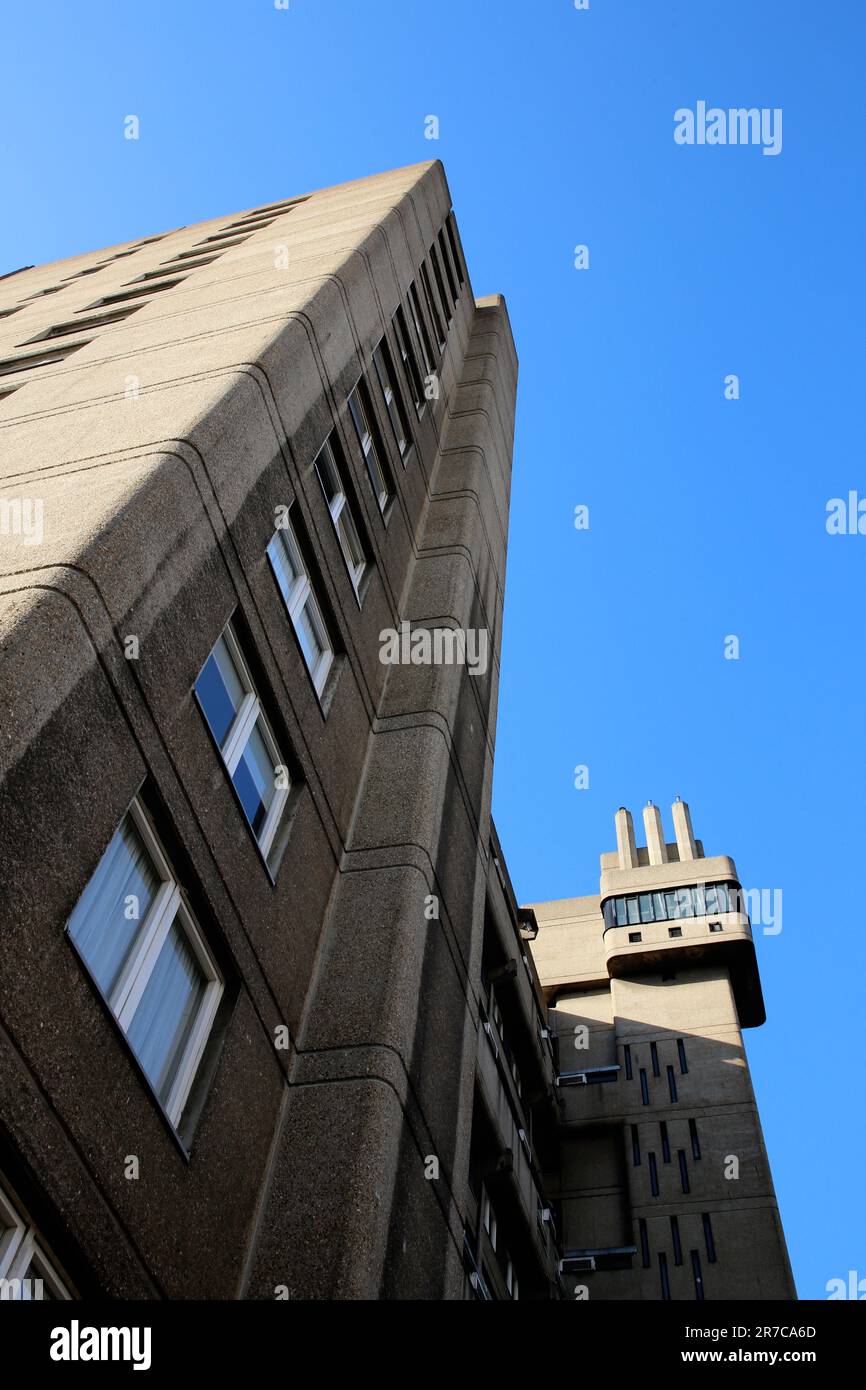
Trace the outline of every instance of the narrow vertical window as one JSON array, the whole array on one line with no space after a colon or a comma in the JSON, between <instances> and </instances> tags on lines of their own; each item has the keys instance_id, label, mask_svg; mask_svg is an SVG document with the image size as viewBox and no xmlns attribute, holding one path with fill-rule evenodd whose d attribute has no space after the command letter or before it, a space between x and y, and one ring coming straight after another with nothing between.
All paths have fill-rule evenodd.
<instances>
[{"instance_id":1,"label":"narrow vertical window","mask_svg":"<svg viewBox=\"0 0 866 1390\"><path fill-rule=\"evenodd\" d=\"M691 1262L694 1281L696 1301L705 1301L705 1296L699 1252L696 1249L691 1252Z\"/></svg>"},{"instance_id":2,"label":"narrow vertical window","mask_svg":"<svg viewBox=\"0 0 866 1390\"><path fill-rule=\"evenodd\" d=\"M429 255L433 268L436 285L439 291L440 301L445 313L446 320L449 328L453 320L453 304L446 291L442 270L440 264L436 241L431 244Z\"/></svg>"},{"instance_id":3,"label":"narrow vertical window","mask_svg":"<svg viewBox=\"0 0 866 1390\"><path fill-rule=\"evenodd\" d=\"M686 1155L684 1150L678 1150L678 1159L681 1183L681 1187L684 1194L690 1193L690 1187Z\"/></svg>"},{"instance_id":4,"label":"narrow vertical window","mask_svg":"<svg viewBox=\"0 0 866 1390\"><path fill-rule=\"evenodd\" d=\"M314 465L330 514L355 594L360 604L360 588L362 579L367 567L367 557L360 535L360 530L346 491L342 468L335 449L332 436L324 445L317 458Z\"/></svg>"},{"instance_id":5,"label":"narrow vertical window","mask_svg":"<svg viewBox=\"0 0 866 1390\"><path fill-rule=\"evenodd\" d=\"M426 263L422 262L420 272L426 300L430 313L431 320L433 324L437 342L440 352L444 348L446 340L446 333L442 318L433 289Z\"/></svg>"},{"instance_id":6,"label":"narrow vertical window","mask_svg":"<svg viewBox=\"0 0 866 1390\"><path fill-rule=\"evenodd\" d=\"M672 1241L674 1256L674 1262L676 1266L682 1266L682 1249L678 1218L672 1215L670 1219Z\"/></svg>"},{"instance_id":7,"label":"narrow vertical window","mask_svg":"<svg viewBox=\"0 0 866 1390\"><path fill-rule=\"evenodd\" d=\"M229 623L215 645L195 685L195 694L247 819L264 856L269 852L289 796L290 785L287 769L263 711L259 697L243 657L233 626Z\"/></svg>"},{"instance_id":8,"label":"narrow vertical window","mask_svg":"<svg viewBox=\"0 0 866 1390\"><path fill-rule=\"evenodd\" d=\"M410 287L407 301L416 334L424 355L427 373L432 374L435 368L436 359L433 349L432 343L423 314L416 284L413 282Z\"/></svg>"},{"instance_id":9,"label":"narrow vertical window","mask_svg":"<svg viewBox=\"0 0 866 1390\"><path fill-rule=\"evenodd\" d=\"M411 453L413 443L396 381L391 355L384 337L374 351L373 359L381 392L393 433L395 443L405 468Z\"/></svg>"},{"instance_id":10,"label":"narrow vertical window","mask_svg":"<svg viewBox=\"0 0 866 1390\"><path fill-rule=\"evenodd\" d=\"M648 1158L651 1193L654 1197L659 1195L658 1174L656 1156L654 1152L649 1152Z\"/></svg>"},{"instance_id":11,"label":"narrow vertical window","mask_svg":"<svg viewBox=\"0 0 866 1390\"><path fill-rule=\"evenodd\" d=\"M688 1068L684 1043L683 1039L677 1039L677 1045L679 1064L681 1074L687 1074Z\"/></svg>"},{"instance_id":12,"label":"narrow vertical window","mask_svg":"<svg viewBox=\"0 0 866 1390\"><path fill-rule=\"evenodd\" d=\"M651 1044L651 1059L653 1076L657 1078L660 1076L660 1068L657 1044L653 1041Z\"/></svg>"},{"instance_id":13,"label":"narrow vertical window","mask_svg":"<svg viewBox=\"0 0 866 1390\"><path fill-rule=\"evenodd\" d=\"M270 564L316 692L321 695L334 659L334 651L319 599L314 588L310 570L303 557L290 511L278 527L267 549Z\"/></svg>"},{"instance_id":14,"label":"narrow vertical window","mask_svg":"<svg viewBox=\"0 0 866 1390\"><path fill-rule=\"evenodd\" d=\"M639 1131L637 1125L631 1125L632 1151L633 1162L634 1166L640 1166L641 1162L641 1153Z\"/></svg>"},{"instance_id":15,"label":"narrow vertical window","mask_svg":"<svg viewBox=\"0 0 866 1390\"><path fill-rule=\"evenodd\" d=\"M670 1163L671 1159L671 1152L668 1133L668 1128L666 1122L660 1122L660 1132L662 1151L662 1155L664 1163Z\"/></svg>"},{"instance_id":16,"label":"narrow vertical window","mask_svg":"<svg viewBox=\"0 0 866 1390\"><path fill-rule=\"evenodd\" d=\"M648 1236L647 1224L645 1219L640 1218L638 1223L639 1227L639 1237L642 1259L642 1264L643 1268L650 1268L650 1252Z\"/></svg>"},{"instance_id":17,"label":"narrow vertical window","mask_svg":"<svg viewBox=\"0 0 866 1390\"><path fill-rule=\"evenodd\" d=\"M136 799L122 821L68 921L67 933L130 1045L139 1064L173 1126L179 1122L215 1016L222 989L220 973L185 902L180 887L142 805Z\"/></svg>"},{"instance_id":18,"label":"narrow vertical window","mask_svg":"<svg viewBox=\"0 0 866 1390\"><path fill-rule=\"evenodd\" d=\"M667 1260L665 1253L660 1253L658 1258L662 1301L670 1301L671 1297Z\"/></svg>"},{"instance_id":19,"label":"narrow vertical window","mask_svg":"<svg viewBox=\"0 0 866 1390\"><path fill-rule=\"evenodd\" d=\"M360 446L364 457L371 486L381 512L385 513L392 495L392 486L382 447L365 384L361 380L348 397L348 404Z\"/></svg>"},{"instance_id":20,"label":"narrow vertical window","mask_svg":"<svg viewBox=\"0 0 866 1390\"><path fill-rule=\"evenodd\" d=\"M441 228L437 235L442 262L447 278L451 297L452 307L456 306L459 297L459 293L452 268L446 242L444 228Z\"/></svg>"},{"instance_id":21,"label":"narrow vertical window","mask_svg":"<svg viewBox=\"0 0 866 1390\"><path fill-rule=\"evenodd\" d=\"M453 218L453 214L450 213L445 225L449 243L451 248L454 265L456 269L461 289L465 283L465 279L460 252L458 247L456 231Z\"/></svg>"},{"instance_id":22,"label":"narrow vertical window","mask_svg":"<svg viewBox=\"0 0 866 1390\"><path fill-rule=\"evenodd\" d=\"M28 1217L0 1184L0 1298L4 1301L69 1301L74 1296L50 1261L39 1233Z\"/></svg>"},{"instance_id":23,"label":"narrow vertical window","mask_svg":"<svg viewBox=\"0 0 866 1390\"><path fill-rule=\"evenodd\" d=\"M689 1119L689 1131L691 1143L692 1156L696 1160L701 1160L701 1151L696 1121L693 1119Z\"/></svg>"},{"instance_id":24,"label":"narrow vertical window","mask_svg":"<svg viewBox=\"0 0 866 1390\"><path fill-rule=\"evenodd\" d=\"M716 1252L710 1216L708 1213L702 1213L702 1220L704 1237L708 1262L712 1263L716 1262Z\"/></svg>"},{"instance_id":25,"label":"narrow vertical window","mask_svg":"<svg viewBox=\"0 0 866 1390\"><path fill-rule=\"evenodd\" d=\"M629 1045L623 1045L625 1072L626 1079L631 1080L633 1076L631 1047Z\"/></svg>"},{"instance_id":26,"label":"narrow vertical window","mask_svg":"<svg viewBox=\"0 0 866 1390\"><path fill-rule=\"evenodd\" d=\"M410 337L408 327L402 307L398 306L392 321L399 352L407 381L409 385L417 417L421 420L426 406L423 378L413 343Z\"/></svg>"},{"instance_id":27,"label":"narrow vertical window","mask_svg":"<svg viewBox=\"0 0 866 1390\"><path fill-rule=\"evenodd\" d=\"M646 1070L642 1068L640 1070L640 1083L642 1103L645 1105L649 1105L649 1094Z\"/></svg>"},{"instance_id":28,"label":"narrow vertical window","mask_svg":"<svg viewBox=\"0 0 866 1390\"><path fill-rule=\"evenodd\" d=\"M667 1065L667 1073L670 1098L672 1102L677 1102L678 1098L677 1091L676 1080L673 1066Z\"/></svg>"}]
</instances>

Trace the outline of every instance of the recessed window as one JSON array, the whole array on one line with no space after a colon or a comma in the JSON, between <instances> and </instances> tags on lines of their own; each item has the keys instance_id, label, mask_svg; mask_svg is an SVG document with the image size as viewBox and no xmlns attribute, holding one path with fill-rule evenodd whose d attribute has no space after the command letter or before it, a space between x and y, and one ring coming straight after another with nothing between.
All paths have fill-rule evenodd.
<instances>
[{"instance_id":1,"label":"recessed window","mask_svg":"<svg viewBox=\"0 0 866 1390\"><path fill-rule=\"evenodd\" d=\"M696 1249L690 1252L695 1291L695 1295L696 1301L705 1301L705 1296L701 1266L699 1253Z\"/></svg>"},{"instance_id":2,"label":"recessed window","mask_svg":"<svg viewBox=\"0 0 866 1390\"><path fill-rule=\"evenodd\" d=\"M702 1219L703 1231L708 1262L712 1263L716 1262L716 1251L710 1216L708 1213L702 1213Z\"/></svg>"},{"instance_id":3,"label":"recessed window","mask_svg":"<svg viewBox=\"0 0 866 1390\"><path fill-rule=\"evenodd\" d=\"M660 1132L663 1162L666 1163L671 1163L671 1153L669 1140L667 1122L660 1122Z\"/></svg>"},{"instance_id":4,"label":"recessed window","mask_svg":"<svg viewBox=\"0 0 866 1390\"><path fill-rule=\"evenodd\" d=\"M711 922L709 925L709 932L712 934L717 934L723 932L723 924L719 922Z\"/></svg>"},{"instance_id":5,"label":"recessed window","mask_svg":"<svg viewBox=\"0 0 866 1390\"><path fill-rule=\"evenodd\" d=\"M444 310L448 327L453 320L453 303L447 294L440 264L436 242L434 241L429 250L430 261L433 267L434 275L440 298L440 302Z\"/></svg>"},{"instance_id":6,"label":"recessed window","mask_svg":"<svg viewBox=\"0 0 866 1390\"><path fill-rule=\"evenodd\" d=\"M678 1219L676 1216L670 1216L670 1222L675 1266L682 1266L682 1250L680 1233Z\"/></svg>"},{"instance_id":7,"label":"recessed window","mask_svg":"<svg viewBox=\"0 0 866 1390\"><path fill-rule=\"evenodd\" d=\"M675 1074L673 1066L669 1065L666 1067L670 1099L673 1102L677 1102L678 1098Z\"/></svg>"},{"instance_id":8,"label":"recessed window","mask_svg":"<svg viewBox=\"0 0 866 1390\"><path fill-rule=\"evenodd\" d=\"M657 1078L660 1076L660 1068L657 1043L653 1041L650 1046L652 1068L653 1076Z\"/></svg>"},{"instance_id":9,"label":"recessed window","mask_svg":"<svg viewBox=\"0 0 866 1390\"><path fill-rule=\"evenodd\" d=\"M73 1295L50 1259L38 1231L20 1205L0 1182L0 1279L2 1283L2 1300L7 1301L69 1301Z\"/></svg>"},{"instance_id":10,"label":"recessed window","mask_svg":"<svg viewBox=\"0 0 866 1390\"><path fill-rule=\"evenodd\" d=\"M42 366L61 362L73 353L87 346L91 339L76 343L64 345L58 348L48 349L41 352L7 359L0 361L0 375L11 375L17 372L32 370Z\"/></svg>"},{"instance_id":11,"label":"recessed window","mask_svg":"<svg viewBox=\"0 0 866 1390\"><path fill-rule=\"evenodd\" d=\"M402 308L398 306L392 321L400 355L407 380L409 384L417 417L421 419L426 408L423 379L415 349L409 334L408 326Z\"/></svg>"},{"instance_id":12,"label":"recessed window","mask_svg":"<svg viewBox=\"0 0 866 1390\"><path fill-rule=\"evenodd\" d=\"M395 443L405 468L412 450L413 444L401 398L398 390L391 355L386 341L384 337L374 351L373 358L377 377L393 432Z\"/></svg>"},{"instance_id":13,"label":"recessed window","mask_svg":"<svg viewBox=\"0 0 866 1390\"><path fill-rule=\"evenodd\" d=\"M289 796L290 781L287 769L269 725L231 623L229 623L213 649L196 683L195 693L246 817L264 856L269 852Z\"/></svg>"},{"instance_id":14,"label":"recessed window","mask_svg":"<svg viewBox=\"0 0 866 1390\"><path fill-rule=\"evenodd\" d=\"M667 1259L665 1252L660 1252L658 1257L659 1265L661 1292L662 1301L670 1301L671 1297Z\"/></svg>"},{"instance_id":15,"label":"recessed window","mask_svg":"<svg viewBox=\"0 0 866 1390\"><path fill-rule=\"evenodd\" d=\"M623 1049L624 1055L625 1074L627 1079L631 1080L633 1075L631 1046L626 1044Z\"/></svg>"},{"instance_id":16,"label":"recessed window","mask_svg":"<svg viewBox=\"0 0 866 1390\"><path fill-rule=\"evenodd\" d=\"M182 279L176 278L154 283L149 283L139 288L126 290L105 296L78 312L85 312L89 309L93 309L114 304L152 294L156 294L168 290L181 283Z\"/></svg>"},{"instance_id":17,"label":"recessed window","mask_svg":"<svg viewBox=\"0 0 866 1390\"><path fill-rule=\"evenodd\" d=\"M701 1150L696 1121L691 1118L688 1123L691 1143L692 1155L695 1160L701 1160Z\"/></svg>"},{"instance_id":18,"label":"recessed window","mask_svg":"<svg viewBox=\"0 0 866 1390\"><path fill-rule=\"evenodd\" d=\"M410 286L407 301L416 336L422 347L427 374L432 374L435 368L436 360L431 340L423 314L416 284L413 282Z\"/></svg>"},{"instance_id":19,"label":"recessed window","mask_svg":"<svg viewBox=\"0 0 866 1390\"><path fill-rule=\"evenodd\" d=\"M683 931L681 927L668 928L668 934L670 938L681 938L683 935Z\"/></svg>"},{"instance_id":20,"label":"recessed window","mask_svg":"<svg viewBox=\"0 0 866 1390\"><path fill-rule=\"evenodd\" d=\"M253 232L268 226L272 224L275 219L272 217L265 218L261 217L243 219L230 225L225 230L227 235L235 234L240 230L248 232Z\"/></svg>"},{"instance_id":21,"label":"recessed window","mask_svg":"<svg viewBox=\"0 0 866 1390\"><path fill-rule=\"evenodd\" d=\"M225 233L217 233L204 239L196 245L202 249L216 249L225 250L237 245L242 244L249 236L234 236L227 239Z\"/></svg>"},{"instance_id":22,"label":"recessed window","mask_svg":"<svg viewBox=\"0 0 866 1390\"><path fill-rule=\"evenodd\" d=\"M641 1068L639 1075L642 1102L645 1106L649 1104L649 1094L646 1070Z\"/></svg>"},{"instance_id":23,"label":"recessed window","mask_svg":"<svg viewBox=\"0 0 866 1390\"><path fill-rule=\"evenodd\" d=\"M628 941L633 944L642 942L642 933L638 931L639 932L630 932L628 935Z\"/></svg>"},{"instance_id":24,"label":"recessed window","mask_svg":"<svg viewBox=\"0 0 866 1390\"><path fill-rule=\"evenodd\" d=\"M657 1162L655 1153L651 1152L648 1155L651 1196L659 1196L659 1188Z\"/></svg>"},{"instance_id":25,"label":"recessed window","mask_svg":"<svg viewBox=\"0 0 866 1390\"><path fill-rule=\"evenodd\" d=\"M634 1166L641 1166L641 1153L639 1131L637 1125L631 1125L632 1151L633 1162Z\"/></svg>"},{"instance_id":26,"label":"recessed window","mask_svg":"<svg viewBox=\"0 0 866 1390\"><path fill-rule=\"evenodd\" d=\"M426 264L422 262L420 269L421 278L430 315L434 328L440 353L444 347L446 339L445 329L439 309L432 287Z\"/></svg>"},{"instance_id":27,"label":"recessed window","mask_svg":"<svg viewBox=\"0 0 866 1390\"><path fill-rule=\"evenodd\" d=\"M355 515L347 494L342 464L338 459L333 434L322 448L314 464L340 545L346 565L356 596L360 603L360 587L368 562Z\"/></svg>"},{"instance_id":28,"label":"recessed window","mask_svg":"<svg viewBox=\"0 0 866 1390\"><path fill-rule=\"evenodd\" d=\"M334 659L334 651L320 601L315 591L309 567L305 562L291 518L291 511L278 527L267 549L269 560L316 692L321 695Z\"/></svg>"},{"instance_id":29,"label":"recessed window","mask_svg":"<svg viewBox=\"0 0 866 1390\"><path fill-rule=\"evenodd\" d=\"M685 1047L683 1039L678 1039L677 1043L678 1059L681 1074L686 1074L688 1070Z\"/></svg>"},{"instance_id":30,"label":"recessed window","mask_svg":"<svg viewBox=\"0 0 866 1390\"><path fill-rule=\"evenodd\" d=\"M388 468L384 458L384 452L365 383L361 380L348 397L348 405L365 461L370 482L380 510L384 514L387 509L393 491Z\"/></svg>"},{"instance_id":31,"label":"recessed window","mask_svg":"<svg viewBox=\"0 0 866 1390\"><path fill-rule=\"evenodd\" d=\"M451 296L452 306L455 306L459 298L459 294L451 264L446 241L444 228L439 230L437 239L438 239L441 258L445 271Z\"/></svg>"},{"instance_id":32,"label":"recessed window","mask_svg":"<svg viewBox=\"0 0 866 1390\"><path fill-rule=\"evenodd\" d=\"M140 1065L173 1125L179 1122L215 1015L222 989L221 978L163 850L141 804L136 799L122 821L67 923L68 934L131 1046Z\"/></svg>"},{"instance_id":33,"label":"recessed window","mask_svg":"<svg viewBox=\"0 0 866 1390\"><path fill-rule=\"evenodd\" d=\"M445 227L452 253L454 265L458 275L460 285L462 289L465 282L462 260L458 246L456 230L452 213L449 213L449 217L446 221Z\"/></svg>"},{"instance_id":34,"label":"recessed window","mask_svg":"<svg viewBox=\"0 0 866 1390\"><path fill-rule=\"evenodd\" d=\"M175 262L194 260L203 264L207 264L219 258L220 252L210 248L197 247L190 250L177 253L161 264L164 268L162 274L169 274L175 269L188 269L187 264L180 267L176 266Z\"/></svg>"},{"instance_id":35,"label":"recessed window","mask_svg":"<svg viewBox=\"0 0 866 1390\"><path fill-rule=\"evenodd\" d=\"M128 307L114 310L105 314L86 319L66 322L54 325L45 331L26 341L22 346L104 326L109 326L123 320L141 308L141 303Z\"/></svg>"},{"instance_id":36,"label":"recessed window","mask_svg":"<svg viewBox=\"0 0 866 1390\"><path fill-rule=\"evenodd\" d=\"M647 1224L645 1219L640 1218L638 1223L639 1231L639 1241L641 1252L643 1268L650 1268L650 1249L649 1245Z\"/></svg>"},{"instance_id":37,"label":"recessed window","mask_svg":"<svg viewBox=\"0 0 866 1390\"><path fill-rule=\"evenodd\" d=\"M678 1150L678 1160L682 1192L687 1195L690 1191L690 1185L688 1172L686 1155L684 1150Z\"/></svg>"}]
</instances>

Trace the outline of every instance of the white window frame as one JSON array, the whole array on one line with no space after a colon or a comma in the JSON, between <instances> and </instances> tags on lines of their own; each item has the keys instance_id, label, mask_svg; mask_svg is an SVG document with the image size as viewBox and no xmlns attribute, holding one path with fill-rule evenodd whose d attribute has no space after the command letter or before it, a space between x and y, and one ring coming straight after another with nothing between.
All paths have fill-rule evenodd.
<instances>
[{"instance_id":1,"label":"white window frame","mask_svg":"<svg viewBox=\"0 0 866 1390\"><path fill-rule=\"evenodd\" d=\"M302 654L317 694L321 696L334 660L334 650L319 600L315 592L307 565L304 559L289 514L278 524L267 551L274 577L301 647ZM279 573L271 549L282 544L286 547L292 567L297 575L288 594L284 593ZM308 661L301 637L300 621L305 609L315 631L321 654L312 667Z\"/></svg>"},{"instance_id":2,"label":"white window frame","mask_svg":"<svg viewBox=\"0 0 866 1390\"><path fill-rule=\"evenodd\" d=\"M341 549L354 591L360 606L360 585L367 568L367 562L361 540L344 487L340 469L332 444L327 439L316 457L314 465ZM335 485L333 493L330 497L322 473L323 469L333 475L332 480ZM360 557L356 562L353 557L353 552Z\"/></svg>"},{"instance_id":3,"label":"white window frame","mask_svg":"<svg viewBox=\"0 0 866 1390\"><path fill-rule=\"evenodd\" d=\"M429 310L440 355L445 348L446 340L446 328L440 317L438 302L435 297L426 262L422 262L420 268L420 274Z\"/></svg>"},{"instance_id":4,"label":"white window frame","mask_svg":"<svg viewBox=\"0 0 866 1390\"><path fill-rule=\"evenodd\" d=\"M386 340L384 336L373 351L373 363L392 429L396 445L405 469L413 448L413 440L409 428L408 419L401 400L398 396L398 388L394 379L393 361Z\"/></svg>"},{"instance_id":5,"label":"white window frame","mask_svg":"<svg viewBox=\"0 0 866 1390\"><path fill-rule=\"evenodd\" d=\"M207 982L198 1013L163 1106L173 1126L178 1124L211 1030L223 990L221 974L184 899L173 871L140 801L136 797L126 812L141 837L153 868L161 881L151 905L136 934L127 960L107 1000L118 1025L127 1037L143 995L173 925L177 922L192 950ZM87 967L88 960L71 935L72 942ZM143 1073L153 1085L143 1066Z\"/></svg>"},{"instance_id":6,"label":"white window frame","mask_svg":"<svg viewBox=\"0 0 866 1390\"><path fill-rule=\"evenodd\" d=\"M417 284L414 280L408 289L407 300L410 310L410 314L421 349L428 376L435 372L436 363L433 359L432 340L427 332L427 327L423 317L423 310L417 288Z\"/></svg>"},{"instance_id":7,"label":"white window frame","mask_svg":"<svg viewBox=\"0 0 866 1390\"><path fill-rule=\"evenodd\" d=\"M219 635L225 642L245 693L241 706L220 750L220 754L231 781L254 728L258 728L271 758L275 774L281 769L288 775L288 771L261 705L259 696L230 621ZM266 860L290 794L291 784L284 788L275 785L275 794L261 829L257 836L242 807L242 813L256 839L262 855ZM200 701L203 717L210 728L204 708ZM208 659L218 644L218 639Z\"/></svg>"},{"instance_id":8,"label":"white window frame","mask_svg":"<svg viewBox=\"0 0 866 1390\"><path fill-rule=\"evenodd\" d=\"M393 318L392 323L404 371L410 390L417 418L421 420L426 410L426 400L424 396L423 376L414 345L411 340L408 324L402 306L398 306Z\"/></svg>"},{"instance_id":9,"label":"white window frame","mask_svg":"<svg viewBox=\"0 0 866 1390\"><path fill-rule=\"evenodd\" d=\"M384 462L380 458L372 432L372 425L360 389L363 378L359 378L357 383L348 396L348 404L358 440L364 456L368 474L380 511L384 514L392 495L389 491Z\"/></svg>"},{"instance_id":10,"label":"white window frame","mask_svg":"<svg viewBox=\"0 0 866 1390\"><path fill-rule=\"evenodd\" d=\"M27 1301L24 1282L30 1263L35 1262L39 1270L37 1277L50 1289L55 1298L61 1301L71 1301L72 1295L39 1241L35 1228L21 1213L5 1190L0 1185L0 1218L8 1228L0 1238L0 1279L7 1281L19 1281L19 1301Z\"/></svg>"}]
</instances>

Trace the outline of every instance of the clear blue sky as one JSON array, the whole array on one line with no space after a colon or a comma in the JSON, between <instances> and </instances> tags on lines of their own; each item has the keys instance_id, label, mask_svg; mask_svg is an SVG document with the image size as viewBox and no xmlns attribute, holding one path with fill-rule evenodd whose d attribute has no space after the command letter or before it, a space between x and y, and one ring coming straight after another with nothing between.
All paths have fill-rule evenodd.
<instances>
[{"instance_id":1,"label":"clear blue sky","mask_svg":"<svg viewBox=\"0 0 866 1390\"><path fill-rule=\"evenodd\" d=\"M708 851L733 854L745 886L783 889L783 933L757 939L769 1022L746 1038L800 1296L823 1298L826 1281L866 1267L862 1210L864 895L858 876L866 858L863 587L866 538L826 535L826 501L866 485L863 457L864 4L854 0L593 0L585 13L563 0L293 0L287 13L266 0L19 4L4 15L0 270L50 260L431 157L444 160L476 293L506 294L522 365L514 480L494 811L519 896L525 901L597 891L598 852L612 847L614 809L686 799ZM773 159L750 147L677 147L673 111L697 104L783 108L783 151ZM575 244L590 245L590 271L573 269ZM726 374L741 376L741 400L723 399ZM141 120L140 142L122 138L127 114ZM590 506L590 531L573 529L576 505ZM590 789L574 790L574 765L589 765ZM726 635L740 637L740 661L723 659ZM428 114L441 119L439 142L423 139Z\"/></svg>"}]
</instances>

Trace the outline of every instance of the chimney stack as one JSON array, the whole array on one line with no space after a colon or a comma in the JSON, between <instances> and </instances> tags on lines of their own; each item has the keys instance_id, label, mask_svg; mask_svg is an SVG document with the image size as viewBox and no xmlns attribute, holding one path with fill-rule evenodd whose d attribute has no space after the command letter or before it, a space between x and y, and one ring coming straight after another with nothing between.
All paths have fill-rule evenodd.
<instances>
[{"instance_id":1,"label":"chimney stack","mask_svg":"<svg viewBox=\"0 0 866 1390\"><path fill-rule=\"evenodd\" d=\"M638 867L638 861L633 822L631 814L626 808L620 807L615 816L619 865L620 869L629 869Z\"/></svg>"},{"instance_id":2,"label":"chimney stack","mask_svg":"<svg viewBox=\"0 0 866 1390\"><path fill-rule=\"evenodd\" d=\"M649 861L650 865L659 865L667 862L667 851L660 810L650 801L643 811L643 817Z\"/></svg>"},{"instance_id":3,"label":"chimney stack","mask_svg":"<svg viewBox=\"0 0 866 1390\"><path fill-rule=\"evenodd\" d=\"M672 808L676 840L680 861L691 860L697 857L696 845L688 805L678 798Z\"/></svg>"}]
</instances>

